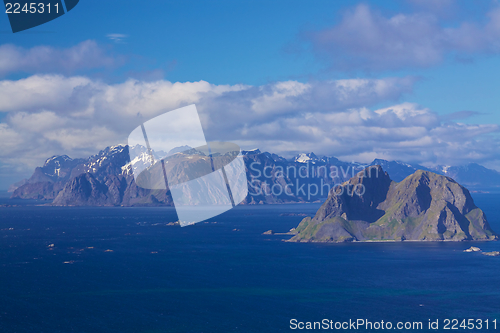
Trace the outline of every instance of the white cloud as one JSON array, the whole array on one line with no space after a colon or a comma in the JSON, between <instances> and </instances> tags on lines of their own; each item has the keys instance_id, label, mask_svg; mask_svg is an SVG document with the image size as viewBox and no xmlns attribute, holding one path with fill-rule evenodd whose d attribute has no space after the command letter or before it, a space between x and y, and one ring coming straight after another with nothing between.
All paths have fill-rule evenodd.
<instances>
[{"instance_id":1,"label":"white cloud","mask_svg":"<svg viewBox=\"0 0 500 333\"><path fill-rule=\"evenodd\" d=\"M16 155L17 152L21 147L24 142L21 134L15 130L5 123L0 123L0 138L2 157L5 158L9 158L9 156Z\"/></svg>"},{"instance_id":2,"label":"white cloud","mask_svg":"<svg viewBox=\"0 0 500 333\"><path fill-rule=\"evenodd\" d=\"M129 36L125 34L115 33L111 33L106 35L109 39L114 41L116 43L122 43L124 39L128 37Z\"/></svg>"},{"instance_id":3,"label":"white cloud","mask_svg":"<svg viewBox=\"0 0 500 333\"><path fill-rule=\"evenodd\" d=\"M30 110L34 111L42 109L65 109L86 91L98 88L101 84L84 77L72 77L68 78L56 75L48 75L42 76L36 75L24 79L16 80L6 80L0 81L0 112L8 112L26 110Z\"/></svg>"},{"instance_id":4,"label":"white cloud","mask_svg":"<svg viewBox=\"0 0 500 333\"><path fill-rule=\"evenodd\" d=\"M0 45L0 76L4 76L10 73L18 72L33 73L72 73L78 70L115 66L120 60L107 54L105 50L98 46L96 42L91 40L87 40L69 48L61 49L48 46L38 46L27 49L9 44Z\"/></svg>"},{"instance_id":5,"label":"white cloud","mask_svg":"<svg viewBox=\"0 0 500 333\"><path fill-rule=\"evenodd\" d=\"M56 128L61 128L67 124L67 120L59 116L55 113L51 111L42 111L38 113L34 113L18 112L13 114L10 118L10 125L22 131L29 131L33 133L40 133L42 134L49 130Z\"/></svg>"},{"instance_id":6,"label":"white cloud","mask_svg":"<svg viewBox=\"0 0 500 333\"><path fill-rule=\"evenodd\" d=\"M331 62L333 67L338 69L387 70L394 70L410 67L427 67L441 63L445 56L453 53L459 56L468 56L484 53L492 53L496 54L500 52L500 8L495 8L490 11L482 24L471 22L462 22L450 27L444 27L434 12L430 11L410 14L397 14L391 17L386 17L363 4L347 12L339 23L330 28L320 31L309 33L308 38L317 54ZM422 4L432 5L435 1L426 1ZM442 2L443 8L447 8L450 4Z\"/></svg>"},{"instance_id":7,"label":"white cloud","mask_svg":"<svg viewBox=\"0 0 500 333\"><path fill-rule=\"evenodd\" d=\"M73 157L85 157L109 145L125 143L130 132L141 123L165 112L193 103L197 104L208 141L234 141L245 149L258 148L287 155L302 151L307 151L366 162L374 156L425 163L447 163L457 164L474 160L478 162L498 159L498 142L490 139L499 129L497 125L469 125L443 120L432 111L412 103L402 103L376 110L372 106L391 100L397 101L412 89L414 80L410 78L362 79L301 83L294 81L278 82L261 86L231 85L215 85L204 81L176 83L161 80L153 82L130 80L116 84L109 84L83 77L68 77L57 75L35 75L24 79L0 81L0 112L8 113L0 125L0 163L5 167L29 173L46 158L56 154L67 154Z\"/></svg>"}]
</instances>

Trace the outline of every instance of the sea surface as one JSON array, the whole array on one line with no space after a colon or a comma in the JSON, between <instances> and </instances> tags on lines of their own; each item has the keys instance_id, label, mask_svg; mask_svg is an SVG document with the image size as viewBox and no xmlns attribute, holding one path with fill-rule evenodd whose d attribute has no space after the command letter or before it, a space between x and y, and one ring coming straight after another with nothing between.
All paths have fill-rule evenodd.
<instances>
[{"instance_id":1,"label":"sea surface","mask_svg":"<svg viewBox=\"0 0 500 333\"><path fill-rule=\"evenodd\" d=\"M444 319L488 319L490 332L500 331L500 258L462 251L473 245L487 251L500 250L500 242L426 242L333 244L287 243L288 235L263 235L263 231L285 232L299 223L303 216L281 216L288 213L313 215L321 204L299 204L238 207L208 221L183 228L166 224L177 220L174 208L91 208L35 206L38 202L10 201L3 197L0 202L21 205L14 207L0 207L0 332L90 333L109 332L125 333L196 332L269 332L308 331L290 328L290 320L313 322L325 319L340 322L362 319L374 322L422 322L425 329L430 321L439 320L439 331L443 331ZM485 211L493 229L500 233L500 194L474 194L475 203ZM361 327L360 332L377 332L382 331ZM459 328L458 331L478 332L476 325L472 330ZM496 331L491 322L496 319L498 323Z\"/></svg>"}]
</instances>

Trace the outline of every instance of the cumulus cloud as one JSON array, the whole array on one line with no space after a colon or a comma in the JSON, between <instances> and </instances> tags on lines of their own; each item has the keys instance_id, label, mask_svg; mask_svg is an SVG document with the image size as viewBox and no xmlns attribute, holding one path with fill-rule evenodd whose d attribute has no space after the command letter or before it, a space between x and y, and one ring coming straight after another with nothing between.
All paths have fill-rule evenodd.
<instances>
[{"instance_id":1,"label":"cumulus cloud","mask_svg":"<svg viewBox=\"0 0 500 333\"><path fill-rule=\"evenodd\" d=\"M367 6L362 4L345 13L339 23L328 29L309 33L307 37L316 53L331 63L334 68L350 70L354 69L371 70L396 70L409 67L429 67L440 63L448 55L453 54L460 57L467 57L478 54L498 54L500 50L500 8L495 8L488 12L484 23L462 22L450 27L444 27L435 13L429 11L410 14L398 14L391 17L386 17ZM426 1L425 4L432 4L432 1Z\"/></svg>"},{"instance_id":2,"label":"cumulus cloud","mask_svg":"<svg viewBox=\"0 0 500 333\"><path fill-rule=\"evenodd\" d=\"M73 157L88 156L107 146L126 142L130 132L141 123L165 112L195 103L199 111L208 141L234 141L244 149L259 148L288 156L305 150L346 159L367 162L376 157L428 163L454 163L498 159L498 142L490 139L500 130L497 125L469 125L444 120L431 110L412 103L396 103L411 90L414 82L413 78L359 79L309 82L285 81L258 86L238 85L215 85L204 81L192 82L147 81L129 80L114 85L83 77L68 77L57 75L35 75L24 79L0 81L0 112L7 113L0 125L0 159L5 173L6 166L28 174L46 158L56 154L67 154ZM378 109L373 106L394 100L394 106Z\"/></svg>"},{"instance_id":3,"label":"cumulus cloud","mask_svg":"<svg viewBox=\"0 0 500 333\"><path fill-rule=\"evenodd\" d=\"M9 44L0 45L0 76L4 76L8 74L16 72L35 73L72 73L78 70L114 66L118 60L108 54L105 50L98 46L96 42L91 40L87 40L69 48L61 49L48 46L38 46L28 49Z\"/></svg>"},{"instance_id":4,"label":"cumulus cloud","mask_svg":"<svg viewBox=\"0 0 500 333\"><path fill-rule=\"evenodd\" d=\"M498 143L494 140L499 130L499 125L472 125L448 122L443 124L438 115L430 110L411 103L403 103L388 108L373 110L366 108L357 108L334 113L312 113L308 117L298 116L275 120L262 126L248 127L242 138L248 138L247 144L252 144L274 151L278 150L296 153L303 151L313 151L320 154L333 155L342 159L364 162L369 162L375 158L381 158L428 164L448 164L459 165L473 161L480 162L491 160L498 160Z\"/></svg>"}]
</instances>

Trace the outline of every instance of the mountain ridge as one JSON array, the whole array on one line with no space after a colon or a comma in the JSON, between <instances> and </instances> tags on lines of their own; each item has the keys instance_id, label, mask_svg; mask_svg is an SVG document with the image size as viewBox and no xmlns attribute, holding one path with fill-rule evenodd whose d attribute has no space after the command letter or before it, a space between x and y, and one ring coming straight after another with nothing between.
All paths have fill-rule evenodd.
<instances>
[{"instance_id":1,"label":"mountain ridge","mask_svg":"<svg viewBox=\"0 0 500 333\"><path fill-rule=\"evenodd\" d=\"M31 177L11 186L12 198L43 199L62 205L72 205L70 198L77 200L72 204L105 205L172 205L168 190L164 193L138 188L134 181L132 169L146 163L150 159L145 147L129 147L124 144L105 148L98 153L87 158L72 159L66 155L54 156L47 159L42 167L37 167ZM475 164L469 166L441 168L441 170L428 169L421 166L402 162L376 159L370 164L341 161L334 157L318 156L313 153L304 153L288 159L273 153L262 152L258 149L242 151L245 162L250 193L243 204L279 203L290 202L312 202L326 199L328 194L327 187L345 182L366 166L373 165L382 165L394 181L399 181L419 169L423 169L455 176L456 180L468 186L480 186L486 184L500 188L500 173ZM77 187L68 185L70 181L86 173L92 174L96 181L108 187L108 194L112 197L100 200L87 199L87 203L71 191L78 191ZM302 186L317 188L319 193L311 195L299 191ZM281 194L271 191L277 188L286 188L295 190L294 195ZM131 162L128 154L129 149L138 149L137 158ZM155 159L169 154L162 152L155 152ZM86 182L99 186L88 178L82 180L81 187ZM292 172L286 173L291 170L299 171L298 175ZM54 199L60 194L65 198ZM478 174L469 174L480 170ZM182 152L188 154L191 150Z\"/></svg>"}]
</instances>

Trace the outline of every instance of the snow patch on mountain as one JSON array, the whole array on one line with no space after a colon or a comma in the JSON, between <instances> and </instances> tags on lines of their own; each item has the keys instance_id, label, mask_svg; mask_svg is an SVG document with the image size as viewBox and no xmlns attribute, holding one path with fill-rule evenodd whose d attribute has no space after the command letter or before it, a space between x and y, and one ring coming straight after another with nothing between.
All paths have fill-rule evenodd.
<instances>
[{"instance_id":1,"label":"snow patch on mountain","mask_svg":"<svg viewBox=\"0 0 500 333\"><path fill-rule=\"evenodd\" d=\"M297 155L293 158L293 162L302 163L306 163L310 162L314 164L315 162L319 161L318 157L312 152L308 153L301 153Z\"/></svg>"}]
</instances>

